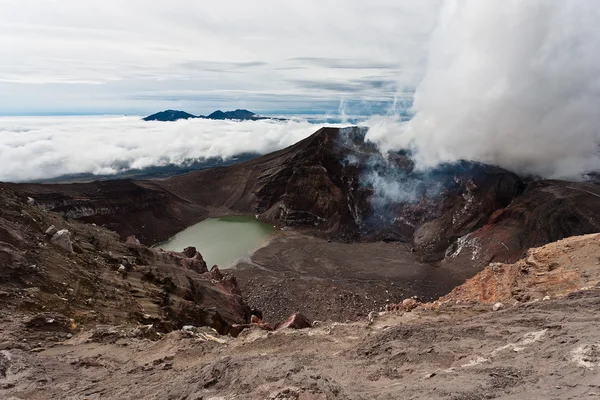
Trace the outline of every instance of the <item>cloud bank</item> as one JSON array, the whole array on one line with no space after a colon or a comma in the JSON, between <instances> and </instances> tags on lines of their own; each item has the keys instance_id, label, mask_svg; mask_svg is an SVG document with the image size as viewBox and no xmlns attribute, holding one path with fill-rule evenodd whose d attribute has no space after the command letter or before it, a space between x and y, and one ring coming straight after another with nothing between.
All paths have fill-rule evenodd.
<instances>
[{"instance_id":1,"label":"cloud bank","mask_svg":"<svg viewBox=\"0 0 600 400\"><path fill-rule=\"evenodd\" d=\"M196 119L171 122L146 122L137 117L2 117L0 124L0 181L21 181L42 179L77 173L112 174L118 171L173 164L180 165L190 160L214 157L226 158L244 152L268 153L293 144L315 132L320 127L302 120L281 122L268 120L239 122Z\"/></svg>"},{"instance_id":2,"label":"cloud bank","mask_svg":"<svg viewBox=\"0 0 600 400\"><path fill-rule=\"evenodd\" d=\"M424 78L417 88L414 98L415 117L407 123L388 118L375 118L368 123L371 127L368 137L384 150L412 148L419 168L426 169L441 163L463 159L495 164L517 172L548 177L577 177L586 172L600 169L600 52L600 3L594 0L555 1L539 0L511 0L493 1L464 0L445 2L430 44L428 63Z\"/></svg>"}]
</instances>

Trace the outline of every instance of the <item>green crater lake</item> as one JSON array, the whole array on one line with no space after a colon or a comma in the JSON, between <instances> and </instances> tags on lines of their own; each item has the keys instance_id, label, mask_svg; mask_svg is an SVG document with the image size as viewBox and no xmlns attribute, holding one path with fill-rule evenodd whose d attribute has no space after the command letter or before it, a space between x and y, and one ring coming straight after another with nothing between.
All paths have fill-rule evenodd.
<instances>
[{"instance_id":1,"label":"green crater lake","mask_svg":"<svg viewBox=\"0 0 600 400\"><path fill-rule=\"evenodd\" d=\"M236 262L250 254L255 250L265 244L268 239L276 230L273 226L262 222L253 217L243 216L227 216L229 217L213 218L207 219L178 233L168 240L152 247L173 251L183 251L185 247L193 246L201 253L209 268L216 264L221 268L231 268Z\"/></svg>"}]
</instances>

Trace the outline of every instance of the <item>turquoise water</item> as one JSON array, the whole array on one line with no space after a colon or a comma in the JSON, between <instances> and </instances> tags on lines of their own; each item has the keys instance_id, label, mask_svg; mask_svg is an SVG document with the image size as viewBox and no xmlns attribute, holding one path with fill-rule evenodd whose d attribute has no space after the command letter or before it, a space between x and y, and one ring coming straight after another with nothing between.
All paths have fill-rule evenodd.
<instances>
[{"instance_id":1,"label":"turquoise water","mask_svg":"<svg viewBox=\"0 0 600 400\"><path fill-rule=\"evenodd\" d=\"M253 217L241 216L229 216L231 217L211 218L203 221L180 232L168 240L152 247L175 251L180 251L189 246L193 246L201 253L209 268L216 264L221 268L232 267L238 260L250 254L256 249L262 246L275 231L273 226L259 221Z\"/></svg>"}]
</instances>

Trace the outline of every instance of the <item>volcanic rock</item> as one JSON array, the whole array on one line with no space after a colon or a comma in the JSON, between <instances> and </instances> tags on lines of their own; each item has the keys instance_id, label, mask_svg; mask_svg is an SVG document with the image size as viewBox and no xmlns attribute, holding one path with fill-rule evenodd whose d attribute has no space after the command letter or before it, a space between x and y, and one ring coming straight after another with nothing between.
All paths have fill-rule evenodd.
<instances>
[{"instance_id":1,"label":"volcanic rock","mask_svg":"<svg viewBox=\"0 0 600 400\"><path fill-rule=\"evenodd\" d=\"M311 322L303 315L299 313L294 313L296 314L291 315L288 319L278 324L276 328L277 330L284 329L303 329L312 327Z\"/></svg>"},{"instance_id":2,"label":"volcanic rock","mask_svg":"<svg viewBox=\"0 0 600 400\"><path fill-rule=\"evenodd\" d=\"M544 299L552 297L562 297L582 288L593 287L600 284L599 258L600 250L600 234L587 235L571 237L545 246L528 250L524 258L512 264L492 264L439 300L443 301L476 301L480 303L495 305L524 298L533 299Z\"/></svg>"},{"instance_id":3,"label":"volcanic rock","mask_svg":"<svg viewBox=\"0 0 600 400\"><path fill-rule=\"evenodd\" d=\"M53 243L57 245L70 252L73 252L73 245L71 240L71 236L70 232L66 229L64 229L57 232L52 236L51 241Z\"/></svg>"},{"instance_id":4,"label":"volcanic rock","mask_svg":"<svg viewBox=\"0 0 600 400\"><path fill-rule=\"evenodd\" d=\"M198 254L195 247L188 247L183 250L183 254L188 258L192 258Z\"/></svg>"},{"instance_id":5,"label":"volcanic rock","mask_svg":"<svg viewBox=\"0 0 600 400\"><path fill-rule=\"evenodd\" d=\"M140 245L140 241L133 235L130 236L126 238L126 244L131 245Z\"/></svg>"},{"instance_id":6,"label":"volcanic rock","mask_svg":"<svg viewBox=\"0 0 600 400\"><path fill-rule=\"evenodd\" d=\"M238 337L241 332L247 329L256 328L267 331L272 331L275 329L271 325L265 322L253 314L250 319L250 323L246 324L234 324L231 328L229 334L234 337Z\"/></svg>"},{"instance_id":7,"label":"volcanic rock","mask_svg":"<svg viewBox=\"0 0 600 400\"><path fill-rule=\"evenodd\" d=\"M403 310L409 312L416 308L419 304L417 300L410 298L412 299L407 299L403 300L402 305Z\"/></svg>"},{"instance_id":8,"label":"volcanic rock","mask_svg":"<svg viewBox=\"0 0 600 400\"><path fill-rule=\"evenodd\" d=\"M70 332L70 324L69 319L64 315L57 313L42 313L33 316L27 319L23 324L28 328L33 328L48 331L57 331Z\"/></svg>"},{"instance_id":9,"label":"volcanic rock","mask_svg":"<svg viewBox=\"0 0 600 400\"><path fill-rule=\"evenodd\" d=\"M211 326L225 335L233 324L246 322L250 310L242 300L234 278L224 273L219 283L209 276L201 255L196 254L191 259L181 253L169 254L140 245L130 246L121 241L115 233L101 227L63 218L38 206L29 206L23 197L0 185L0 286L0 291L10 294L2 298L4 313L15 308L31 314L26 322L29 328L56 330L55 325L65 329L72 329L76 326L93 326L102 321L114 324L137 324L141 321L152 322L157 332L168 332L183 325ZM50 239L57 246L44 244L46 227L59 224L65 227ZM62 249L72 250L71 235L77 237L78 252L66 254ZM117 268L128 273L126 281L114 272ZM125 259L130 268L120 265ZM33 265L37 268L26 268Z\"/></svg>"}]
</instances>

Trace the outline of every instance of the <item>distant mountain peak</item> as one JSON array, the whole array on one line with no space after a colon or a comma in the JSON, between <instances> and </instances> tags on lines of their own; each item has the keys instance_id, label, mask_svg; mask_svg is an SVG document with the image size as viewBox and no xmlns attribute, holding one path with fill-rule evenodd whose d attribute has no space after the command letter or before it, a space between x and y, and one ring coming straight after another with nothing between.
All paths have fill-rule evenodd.
<instances>
[{"instance_id":1,"label":"distant mountain peak","mask_svg":"<svg viewBox=\"0 0 600 400\"><path fill-rule=\"evenodd\" d=\"M233 111L226 111L218 110L206 116L196 116L183 111L175 110L165 110L151 115L142 119L145 121L176 121L182 119L199 118L215 120L251 120L255 121L258 120L271 119L284 120L280 118L274 118L264 117L245 109L237 109Z\"/></svg>"},{"instance_id":2,"label":"distant mountain peak","mask_svg":"<svg viewBox=\"0 0 600 400\"><path fill-rule=\"evenodd\" d=\"M220 110L217 110L205 118L222 120L223 119L248 120L264 119L264 117L261 117L254 113L244 109L237 109L233 111L228 111L224 112Z\"/></svg>"},{"instance_id":3,"label":"distant mountain peak","mask_svg":"<svg viewBox=\"0 0 600 400\"><path fill-rule=\"evenodd\" d=\"M174 121L182 119L198 118L193 115L183 111L177 110L172 110L168 109L170 110L165 110L151 115L142 119L145 121Z\"/></svg>"}]
</instances>

